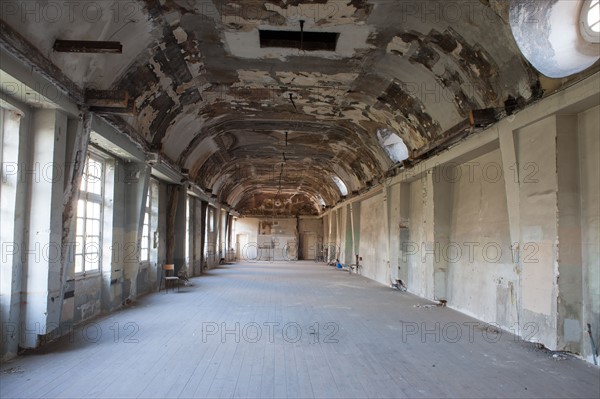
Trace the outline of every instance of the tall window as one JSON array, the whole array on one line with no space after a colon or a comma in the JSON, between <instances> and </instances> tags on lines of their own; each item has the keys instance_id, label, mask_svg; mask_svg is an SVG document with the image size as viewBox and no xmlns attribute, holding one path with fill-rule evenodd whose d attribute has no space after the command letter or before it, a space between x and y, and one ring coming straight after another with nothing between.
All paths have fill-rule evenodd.
<instances>
[{"instance_id":1,"label":"tall window","mask_svg":"<svg viewBox=\"0 0 600 399\"><path fill-rule=\"evenodd\" d=\"M149 261L150 257L151 239L151 230L152 208L152 189L150 185L149 185L146 198L142 235L140 257L141 262Z\"/></svg>"},{"instance_id":2,"label":"tall window","mask_svg":"<svg viewBox=\"0 0 600 399\"><path fill-rule=\"evenodd\" d=\"M210 207L208 209L208 214L207 218L208 222L207 225L208 230L206 230L210 233L214 232L215 217L214 214L214 208Z\"/></svg>"},{"instance_id":3,"label":"tall window","mask_svg":"<svg viewBox=\"0 0 600 399\"><path fill-rule=\"evenodd\" d=\"M157 182L151 179L150 181L146 198L144 217L142 235L140 257L141 262L151 261L152 250L156 248L154 235L153 232L155 228L158 215L158 189Z\"/></svg>"},{"instance_id":4,"label":"tall window","mask_svg":"<svg viewBox=\"0 0 600 399\"><path fill-rule=\"evenodd\" d=\"M85 273L99 271L100 265L102 241L102 228L103 200L104 182L105 160L98 155L90 152L87 159L84 169L80 187L80 196L77 209L76 239L75 258L75 273Z\"/></svg>"},{"instance_id":5,"label":"tall window","mask_svg":"<svg viewBox=\"0 0 600 399\"><path fill-rule=\"evenodd\" d=\"M214 218L214 209L210 204L206 211L205 236L205 247L206 259L213 259L216 251L216 246L214 241L212 241L214 238L211 233L213 233L215 229Z\"/></svg>"}]
</instances>

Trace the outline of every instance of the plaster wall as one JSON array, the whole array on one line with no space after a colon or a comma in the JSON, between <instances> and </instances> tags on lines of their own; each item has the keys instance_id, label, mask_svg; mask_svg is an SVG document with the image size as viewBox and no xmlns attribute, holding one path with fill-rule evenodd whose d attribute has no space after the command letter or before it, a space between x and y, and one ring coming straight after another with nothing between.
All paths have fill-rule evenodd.
<instances>
[{"instance_id":1,"label":"plaster wall","mask_svg":"<svg viewBox=\"0 0 600 399\"><path fill-rule=\"evenodd\" d=\"M241 259L252 261L293 261L298 259L298 220L294 218L241 218L237 221L235 233L239 239L247 240L248 241L236 243L236 248L240 248L241 254Z\"/></svg>"},{"instance_id":2,"label":"plaster wall","mask_svg":"<svg viewBox=\"0 0 600 399\"><path fill-rule=\"evenodd\" d=\"M520 320L522 326L530 325L538 332L533 339L538 340L551 349L556 349L557 337L557 295L558 263L557 254L558 232L557 220L558 214L558 186L556 152L556 116L550 116L516 131L517 147L517 159L520 173L520 262L522 267L521 298L522 313Z\"/></svg>"},{"instance_id":3,"label":"plaster wall","mask_svg":"<svg viewBox=\"0 0 600 399\"><path fill-rule=\"evenodd\" d=\"M510 329L516 313L516 275L513 265L508 220L504 180L500 150L497 149L458 166L456 177L450 183L445 173L440 179L448 181L450 188L450 207L449 241L439 240L439 252L438 259L447 263L448 273L448 305L489 323L496 323L505 328ZM440 203L436 203L436 209L444 205L441 198Z\"/></svg>"},{"instance_id":4,"label":"plaster wall","mask_svg":"<svg viewBox=\"0 0 600 399\"><path fill-rule=\"evenodd\" d=\"M362 258L362 275L369 278L384 284L389 284L389 280L387 264L387 235L385 230L384 213L384 194L382 193L362 201L360 210L361 214L360 236L362 237L359 248L359 253Z\"/></svg>"},{"instance_id":5,"label":"plaster wall","mask_svg":"<svg viewBox=\"0 0 600 399\"><path fill-rule=\"evenodd\" d=\"M429 172L421 178L410 183L409 212L409 239L406 254L408 273L408 291L425 298L434 299L434 263L435 256L434 251L435 247L433 225L434 220L433 209L433 181L432 176Z\"/></svg>"}]
</instances>

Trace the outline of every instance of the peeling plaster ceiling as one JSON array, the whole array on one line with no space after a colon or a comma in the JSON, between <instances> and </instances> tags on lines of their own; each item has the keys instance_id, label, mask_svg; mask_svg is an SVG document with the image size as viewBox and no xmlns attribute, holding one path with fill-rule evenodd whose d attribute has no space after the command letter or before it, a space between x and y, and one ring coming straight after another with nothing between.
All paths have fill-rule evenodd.
<instances>
[{"instance_id":1,"label":"peeling plaster ceiling","mask_svg":"<svg viewBox=\"0 0 600 399\"><path fill-rule=\"evenodd\" d=\"M106 114L112 123L147 140L148 148L159 151L182 169L201 187L245 215L273 214L284 215L319 214L323 203L334 206L342 196L332 177L342 179L351 196L382 178L395 165L378 142L377 131L382 128L398 134L410 152L430 147L468 117L469 111L488 108L503 109L509 99L522 107L543 95L538 75L520 55L507 24L507 8L499 1L446 2L442 1L338 0L253 0L235 1L151 0L136 2L127 10L118 2L102 2L106 15L94 22L76 13L72 24L25 24L16 16L6 15L6 22L26 38L82 88L127 91L135 103L133 115ZM304 51L297 49L259 48L258 29L299 30L302 19L304 31L340 33L336 51ZM120 40L124 46L124 54L72 54L52 53L52 42L57 38L75 40ZM107 11L121 9L119 19Z\"/></svg>"}]
</instances>

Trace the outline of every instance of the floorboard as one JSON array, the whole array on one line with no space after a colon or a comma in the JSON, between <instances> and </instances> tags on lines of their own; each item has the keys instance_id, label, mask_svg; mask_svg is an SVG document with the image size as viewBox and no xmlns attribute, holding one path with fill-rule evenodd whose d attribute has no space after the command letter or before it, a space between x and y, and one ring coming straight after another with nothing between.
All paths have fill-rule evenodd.
<instances>
[{"instance_id":1,"label":"floorboard","mask_svg":"<svg viewBox=\"0 0 600 399\"><path fill-rule=\"evenodd\" d=\"M141 298L130 307L82 324L73 333L36 351L3 364L0 369L0 397L5 398L53 397L148 398L208 397L213 398L360 398L447 397L458 398L505 397L526 398L577 397L581 398L600 397L600 370L572 356L553 358L551 353L506 332L485 335L486 324L448 308L416 307L426 301L408 293L401 293L367 279L312 262L257 262L225 265L193 280L193 286L181 288L181 292L155 293Z\"/></svg>"}]
</instances>

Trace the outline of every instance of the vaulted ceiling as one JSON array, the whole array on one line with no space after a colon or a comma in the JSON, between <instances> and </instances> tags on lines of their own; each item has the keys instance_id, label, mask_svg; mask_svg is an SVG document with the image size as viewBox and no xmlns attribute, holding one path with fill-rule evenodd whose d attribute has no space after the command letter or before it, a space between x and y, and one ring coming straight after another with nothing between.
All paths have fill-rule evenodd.
<instances>
[{"instance_id":1,"label":"vaulted ceiling","mask_svg":"<svg viewBox=\"0 0 600 399\"><path fill-rule=\"evenodd\" d=\"M243 214L315 214L344 197L333 179L340 178L353 196L404 165L393 162L377 140L379 128L398 133L413 156L405 164L447 146L453 137L474 131L466 122L471 111L493 109L499 118L543 96L539 74L522 58L509 29L507 2L488 0L460 2L377 0L254 0L234 1L150 0L146 1L77 2L68 18L29 20L18 12L3 14L3 20L58 67L81 91L127 93L132 102L126 112L99 108L105 117L150 151L154 151L188 173L193 182ZM305 31L339 33L335 51L260 46L259 30ZM74 40L121 41L123 54L92 54L53 52L55 39Z\"/></svg>"}]
</instances>

